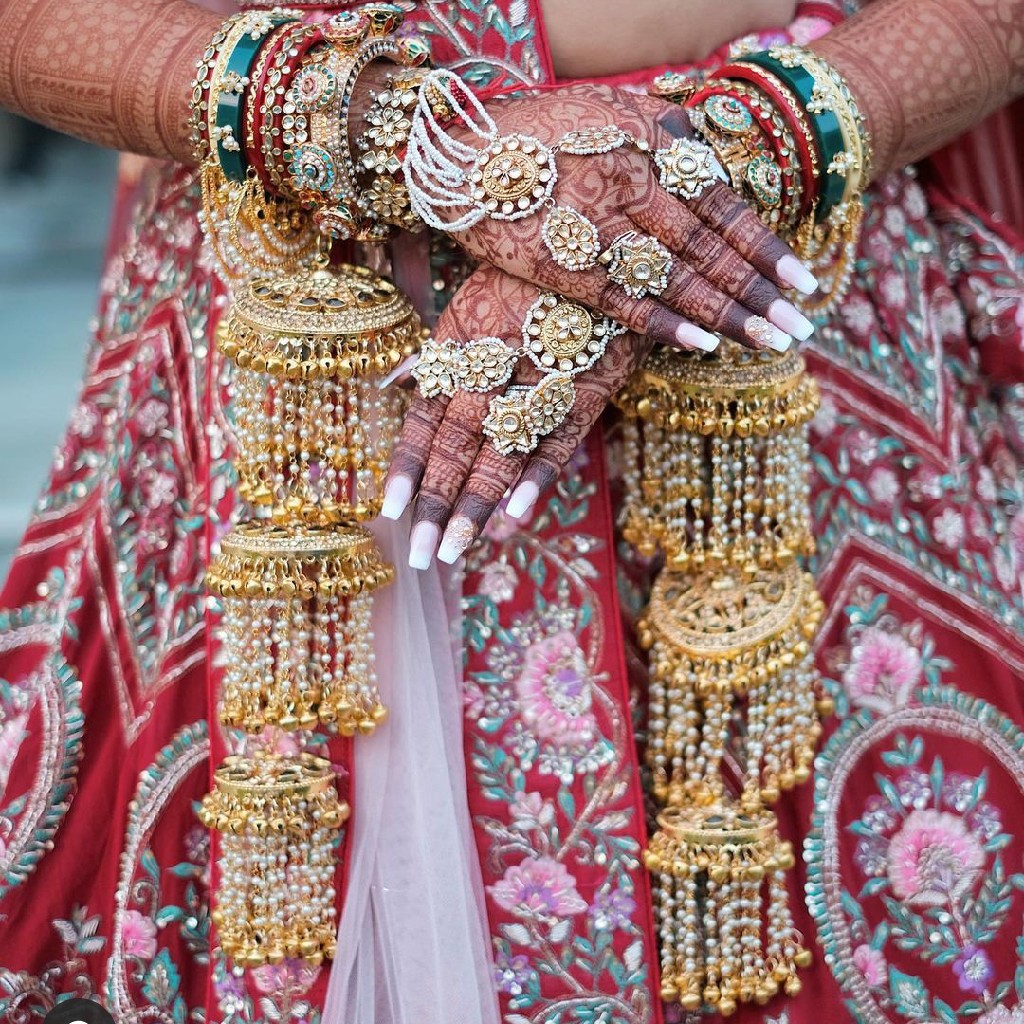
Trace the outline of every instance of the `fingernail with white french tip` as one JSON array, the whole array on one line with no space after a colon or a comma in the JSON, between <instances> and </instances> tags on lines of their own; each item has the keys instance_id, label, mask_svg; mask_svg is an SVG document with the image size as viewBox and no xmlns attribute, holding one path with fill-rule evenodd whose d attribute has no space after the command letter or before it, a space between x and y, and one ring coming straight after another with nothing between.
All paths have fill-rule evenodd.
<instances>
[{"instance_id":1,"label":"fingernail with white french tip","mask_svg":"<svg viewBox=\"0 0 1024 1024\"><path fill-rule=\"evenodd\" d=\"M719 338L715 335L689 323L683 323L678 326L675 333L676 340L679 344L688 348L694 348L709 352L714 351L719 343Z\"/></svg>"},{"instance_id":2,"label":"fingernail with white french tip","mask_svg":"<svg viewBox=\"0 0 1024 1024\"><path fill-rule=\"evenodd\" d=\"M523 517L533 506L539 495L539 488L537 484L531 481L525 481L514 490L508 501L506 508L506 513L509 517L517 520Z\"/></svg>"},{"instance_id":3,"label":"fingernail with white french tip","mask_svg":"<svg viewBox=\"0 0 1024 1024\"><path fill-rule=\"evenodd\" d=\"M377 382L377 388L382 389L387 387L403 376L411 371L418 361L419 357L418 353L406 357L388 374Z\"/></svg>"},{"instance_id":4,"label":"fingernail with white french tip","mask_svg":"<svg viewBox=\"0 0 1024 1024\"><path fill-rule=\"evenodd\" d=\"M818 288L818 281L805 266L795 256L787 255L779 260L776 266L776 271L780 280L804 294L809 295L815 292Z\"/></svg>"},{"instance_id":5,"label":"fingernail with white french tip","mask_svg":"<svg viewBox=\"0 0 1024 1024\"><path fill-rule=\"evenodd\" d=\"M409 477L402 475L395 475L386 486L380 514L384 518L391 520L397 520L401 517L408 505L413 493L412 481Z\"/></svg>"},{"instance_id":6,"label":"fingernail with white french tip","mask_svg":"<svg viewBox=\"0 0 1024 1024\"><path fill-rule=\"evenodd\" d=\"M797 308L787 301L780 299L772 303L768 310L768 317L775 326L800 341L805 341L813 333L814 329L812 322L802 315Z\"/></svg>"},{"instance_id":7,"label":"fingernail with white french tip","mask_svg":"<svg viewBox=\"0 0 1024 1024\"><path fill-rule=\"evenodd\" d=\"M421 522L412 529L410 544L409 566L420 571L429 568L435 552L440 534L440 529L436 524L429 522Z\"/></svg>"},{"instance_id":8,"label":"fingernail with white french tip","mask_svg":"<svg viewBox=\"0 0 1024 1024\"><path fill-rule=\"evenodd\" d=\"M449 522L437 552L438 560L447 564L453 564L459 560L475 539L477 532L475 527L471 520L464 516L457 516Z\"/></svg>"}]
</instances>

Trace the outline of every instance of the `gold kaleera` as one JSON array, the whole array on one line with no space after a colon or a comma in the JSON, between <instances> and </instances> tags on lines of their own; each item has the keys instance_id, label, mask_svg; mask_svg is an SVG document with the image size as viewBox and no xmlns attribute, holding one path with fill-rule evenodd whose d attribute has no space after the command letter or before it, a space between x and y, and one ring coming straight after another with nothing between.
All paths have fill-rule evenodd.
<instances>
[{"instance_id":1,"label":"gold kaleera","mask_svg":"<svg viewBox=\"0 0 1024 1024\"><path fill-rule=\"evenodd\" d=\"M625 466L624 536L647 557L661 552L665 559L640 628L640 641L650 652L649 718L646 757L661 810L645 858L653 875L660 944L663 996L692 1011L706 1005L727 1016L742 1002L766 1002L781 986L791 994L799 989L796 969L810 962L789 912L784 872L792 865L792 851L778 836L776 817L768 808L781 792L808 778L822 710L826 710L810 647L824 608L811 579L798 562L814 549L809 520L809 424L820 399L798 353L754 352L724 339L713 355L656 350L616 400L624 414Z\"/></svg>"},{"instance_id":2,"label":"gold kaleera","mask_svg":"<svg viewBox=\"0 0 1024 1024\"><path fill-rule=\"evenodd\" d=\"M315 265L285 276L257 277L240 286L218 332L218 348L236 365L231 385L241 497L279 522L299 521L324 525L364 521L378 514L391 450L401 426L404 398L400 389L380 389L376 382L420 346L422 327L408 300L388 281L361 267Z\"/></svg>"},{"instance_id":3,"label":"gold kaleera","mask_svg":"<svg viewBox=\"0 0 1024 1024\"><path fill-rule=\"evenodd\" d=\"M233 300L217 331L218 348L231 363L230 393L240 494L257 516L243 521L222 540L208 572L208 586L223 604L220 636L225 659L220 720L251 735L269 726L297 732L319 728L345 736L370 735L387 716L376 685L371 619L372 594L394 578L370 534L359 524L377 515L392 448L400 429L404 398L399 389L380 389L377 382L418 346L423 330L410 302L388 281L361 267L331 265L321 256L308 263L235 281ZM255 758L231 757L217 771L215 788L204 804L204 820L222 831L216 922L222 948L236 965L246 967L297 955L314 964L335 953L334 875L337 828L342 820L330 765L304 754L294 757L262 753Z\"/></svg>"},{"instance_id":4,"label":"gold kaleera","mask_svg":"<svg viewBox=\"0 0 1024 1024\"><path fill-rule=\"evenodd\" d=\"M349 815L349 807L339 800L329 762L308 754L286 758L262 753L254 757L229 756L215 772L213 790L204 797L199 814L201 823L221 833L217 902L212 914L222 950L238 966L253 967L299 957L315 965L334 955L337 929L334 882L336 834Z\"/></svg>"},{"instance_id":5,"label":"gold kaleera","mask_svg":"<svg viewBox=\"0 0 1024 1024\"><path fill-rule=\"evenodd\" d=\"M220 716L222 722L254 734L269 725L288 730L333 726L342 736L369 735L387 716L376 685L371 617L373 592L393 580L394 569L382 561L371 535L360 527L279 526L267 521L251 521L240 524L224 539L207 575L208 588L220 597L223 609L221 632L231 656L225 665Z\"/></svg>"},{"instance_id":6,"label":"gold kaleera","mask_svg":"<svg viewBox=\"0 0 1024 1024\"><path fill-rule=\"evenodd\" d=\"M724 339L715 353L694 356L657 349L615 401L626 415L623 425L626 463L623 530L625 538L648 557L661 549L674 570L697 571L729 564L751 571L785 564L814 550L806 511L809 491L809 447L806 427L819 404L818 390L798 353L755 352Z\"/></svg>"}]
</instances>

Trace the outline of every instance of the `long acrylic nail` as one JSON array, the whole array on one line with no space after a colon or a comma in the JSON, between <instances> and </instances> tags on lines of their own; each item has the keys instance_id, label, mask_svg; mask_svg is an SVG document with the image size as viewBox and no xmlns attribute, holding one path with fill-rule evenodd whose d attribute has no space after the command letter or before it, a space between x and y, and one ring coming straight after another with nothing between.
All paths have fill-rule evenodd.
<instances>
[{"instance_id":1,"label":"long acrylic nail","mask_svg":"<svg viewBox=\"0 0 1024 1024\"><path fill-rule=\"evenodd\" d=\"M412 530L410 542L409 566L418 570L424 570L429 568L435 552L440 534L439 526L431 522L420 522Z\"/></svg>"},{"instance_id":2,"label":"long acrylic nail","mask_svg":"<svg viewBox=\"0 0 1024 1024\"><path fill-rule=\"evenodd\" d=\"M793 342L793 337L773 327L772 329L773 335L768 347L780 353L788 350Z\"/></svg>"},{"instance_id":3,"label":"long acrylic nail","mask_svg":"<svg viewBox=\"0 0 1024 1024\"><path fill-rule=\"evenodd\" d=\"M533 506L539 495L539 486L533 481L524 481L516 487L509 498L506 508L506 513L509 517L517 520L522 518Z\"/></svg>"},{"instance_id":4,"label":"long acrylic nail","mask_svg":"<svg viewBox=\"0 0 1024 1024\"><path fill-rule=\"evenodd\" d=\"M787 351L792 342L792 337L781 331L764 318L759 316L751 316L744 322L744 329L747 336L756 348L761 349L769 348L781 352Z\"/></svg>"},{"instance_id":5,"label":"long acrylic nail","mask_svg":"<svg viewBox=\"0 0 1024 1024\"><path fill-rule=\"evenodd\" d=\"M693 324L683 322L676 330L675 339L678 344L688 348L694 348L708 352L714 351L717 347L720 339L715 335L700 328Z\"/></svg>"},{"instance_id":6,"label":"long acrylic nail","mask_svg":"<svg viewBox=\"0 0 1024 1024\"><path fill-rule=\"evenodd\" d=\"M794 256L788 255L781 258L776 265L776 271L780 280L804 294L809 295L815 292L818 288L818 281L805 266Z\"/></svg>"},{"instance_id":7,"label":"long acrylic nail","mask_svg":"<svg viewBox=\"0 0 1024 1024\"><path fill-rule=\"evenodd\" d=\"M402 474L392 477L386 486L380 514L381 516L390 520L397 520L401 517L408 505L413 493L412 479Z\"/></svg>"},{"instance_id":8,"label":"long acrylic nail","mask_svg":"<svg viewBox=\"0 0 1024 1024\"><path fill-rule=\"evenodd\" d=\"M454 564L472 544L477 534L476 528L472 521L466 516L457 516L449 522L437 552L438 560L447 564Z\"/></svg>"},{"instance_id":9,"label":"long acrylic nail","mask_svg":"<svg viewBox=\"0 0 1024 1024\"><path fill-rule=\"evenodd\" d=\"M403 360L388 374L377 382L378 389L384 389L393 383L405 374L409 373L419 360L419 353L414 353Z\"/></svg>"},{"instance_id":10,"label":"long acrylic nail","mask_svg":"<svg viewBox=\"0 0 1024 1024\"><path fill-rule=\"evenodd\" d=\"M785 300L779 299L772 303L768 310L768 317L775 326L800 341L804 341L813 333L814 329L812 322L802 315L797 308Z\"/></svg>"}]
</instances>

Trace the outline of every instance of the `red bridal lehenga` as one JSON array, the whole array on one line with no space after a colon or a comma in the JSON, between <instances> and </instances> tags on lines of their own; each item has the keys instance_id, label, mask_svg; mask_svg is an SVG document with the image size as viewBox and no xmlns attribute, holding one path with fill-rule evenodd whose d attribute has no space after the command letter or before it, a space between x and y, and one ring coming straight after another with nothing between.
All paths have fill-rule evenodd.
<instances>
[{"instance_id":1,"label":"red bridal lehenga","mask_svg":"<svg viewBox=\"0 0 1024 1024\"><path fill-rule=\"evenodd\" d=\"M792 1024L834 1022L1024 1023L1024 833L1016 821L1024 804L1024 387L1024 244L910 170L872 188L851 294L805 348L824 400L812 425L815 574L828 610L817 643L817 659L835 703L811 781L778 804L787 834L803 847L790 899L815 958L798 996L740 1010L737 1019ZM151 165L138 181L123 181L82 392L0 601L0 1015L9 1022L32 1022L68 995L99 997L120 1021L351 1023L322 1012L331 968L286 963L233 974L219 954L209 918L211 839L194 812L230 739L210 728L217 664L203 579L210 544L222 533L233 505L229 423L219 413L225 373L210 340L224 300L200 241L197 176L177 167ZM591 437L525 529L498 514L471 555L462 585L465 780L490 936L493 1016L511 1024L632 1023L675 1019L678 1010L660 1005L648 878L639 860L645 841L645 808L635 742L643 727L643 668L634 651L632 621L643 607L642 566L617 574L629 550L615 539L613 497L622 459L613 434ZM549 76L543 36L533 5L455 0L418 9L442 59L487 80L538 81ZM839 16L830 4L806 4L789 32L801 42ZM344 836L338 898L351 877L357 818ZM346 743L330 742L347 789L359 773ZM434 253L433 277L444 279L445 249ZM461 965L433 951L452 976Z\"/></svg>"}]
</instances>

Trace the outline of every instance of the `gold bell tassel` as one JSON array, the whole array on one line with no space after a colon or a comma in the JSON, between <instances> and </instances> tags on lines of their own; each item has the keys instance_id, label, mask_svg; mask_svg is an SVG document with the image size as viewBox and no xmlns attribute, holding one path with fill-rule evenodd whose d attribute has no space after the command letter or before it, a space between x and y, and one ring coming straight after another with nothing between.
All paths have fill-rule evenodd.
<instances>
[{"instance_id":1,"label":"gold bell tassel","mask_svg":"<svg viewBox=\"0 0 1024 1024\"><path fill-rule=\"evenodd\" d=\"M208 588L223 600L222 636L232 655L225 668L220 721L254 734L269 724L290 731L332 724L342 736L369 735L387 716L376 686L371 618L373 591L393 581L394 568L382 562L372 536L362 527L330 528L297 525L285 527L266 521L243 522L225 538L207 576Z\"/></svg>"},{"instance_id":2,"label":"gold bell tassel","mask_svg":"<svg viewBox=\"0 0 1024 1024\"><path fill-rule=\"evenodd\" d=\"M695 1012L706 1004L727 1017L743 1002L766 1003L782 986L791 996L800 990L796 969L810 965L810 953L803 948L789 911L785 872L794 865L791 844L779 840L774 813L754 805L749 810L713 798L707 804L698 799L688 806L669 806L657 816L658 827L645 854L645 864L653 874L656 923L660 934L662 998Z\"/></svg>"},{"instance_id":3,"label":"gold bell tassel","mask_svg":"<svg viewBox=\"0 0 1024 1024\"><path fill-rule=\"evenodd\" d=\"M650 678L647 756L655 797L663 806L644 859L653 876L660 944L663 997L693 1011L706 1005L727 1016L742 1002L766 1002L781 987L791 994L800 989L796 971L810 962L789 911L785 873L793 864L792 848L778 837L776 817L768 808L782 791L807 780L819 731L819 684L810 647L824 608L811 579L798 560L813 550L808 511L809 467L808 423L818 405L818 391L798 353L753 352L725 340L713 355L692 355L656 350L617 399L626 417L624 536L644 554L665 556L640 628L640 641L649 651Z\"/></svg>"},{"instance_id":4,"label":"gold bell tassel","mask_svg":"<svg viewBox=\"0 0 1024 1024\"><path fill-rule=\"evenodd\" d=\"M199 816L203 824L221 833L220 880L213 917L222 950L240 967L253 967L299 957L315 965L334 954L337 927L334 884L336 832L349 815L349 806L339 801L329 762L306 754L288 758L265 753L255 757L229 756L215 772L214 789L203 798Z\"/></svg>"}]
</instances>

